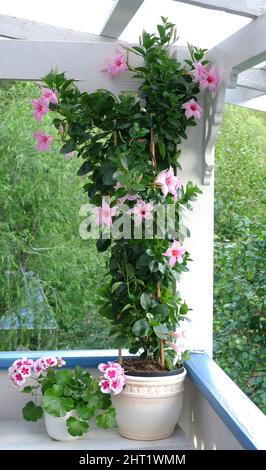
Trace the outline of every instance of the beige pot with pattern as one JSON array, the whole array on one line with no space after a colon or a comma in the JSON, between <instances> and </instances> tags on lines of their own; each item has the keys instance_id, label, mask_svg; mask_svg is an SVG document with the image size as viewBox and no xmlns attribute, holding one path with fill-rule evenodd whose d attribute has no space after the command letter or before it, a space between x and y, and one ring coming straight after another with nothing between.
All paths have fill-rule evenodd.
<instances>
[{"instance_id":1,"label":"beige pot with pattern","mask_svg":"<svg viewBox=\"0 0 266 470\"><path fill-rule=\"evenodd\" d=\"M180 415L183 399L184 382L186 374L186 370L182 369L180 373L166 372L143 376L126 375L126 384L123 391L120 394L112 396L112 403L116 410L116 419L118 426L120 435L127 438L137 440L154 440L166 438L173 434Z\"/></svg>"}]
</instances>

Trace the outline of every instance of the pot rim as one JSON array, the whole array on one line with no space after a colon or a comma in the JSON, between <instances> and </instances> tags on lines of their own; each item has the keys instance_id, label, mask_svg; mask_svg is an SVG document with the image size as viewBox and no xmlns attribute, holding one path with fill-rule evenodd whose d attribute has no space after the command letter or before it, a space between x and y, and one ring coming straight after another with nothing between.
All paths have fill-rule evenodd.
<instances>
[{"instance_id":1,"label":"pot rim","mask_svg":"<svg viewBox=\"0 0 266 470\"><path fill-rule=\"evenodd\" d=\"M125 377L131 379L129 378L135 379L139 377L142 378L159 378L177 376L181 376L186 375L187 371L184 367L179 368L181 369L176 369L171 371L167 371L147 372L135 372L125 373Z\"/></svg>"}]
</instances>

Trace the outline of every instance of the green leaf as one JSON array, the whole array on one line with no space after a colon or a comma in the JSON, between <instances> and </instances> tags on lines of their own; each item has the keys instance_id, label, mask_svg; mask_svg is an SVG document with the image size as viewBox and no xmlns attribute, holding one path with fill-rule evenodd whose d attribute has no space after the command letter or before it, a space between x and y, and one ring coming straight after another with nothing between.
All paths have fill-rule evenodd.
<instances>
[{"instance_id":1,"label":"green leaf","mask_svg":"<svg viewBox=\"0 0 266 470\"><path fill-rule=\"evenodd\" d=\"M151 306L151 301L149 295L147 293L143 292L140 298L140 303L143 309L145 310L149 310L150 304Z\"/></svg>"},{"instance_id":2,"label":"green leaf","mask_svg":"<svg viewBox=\"0 0 266 470\"><path fill-rule=\"evenodd\" d=\"M187 314L188 310L189 310L187 304L185 303L183 303L180 307L179 313L182 315L183 315Z\"/></svg>"},{"instance_id":3,"label":"green leaf","mask_svg":"<svg viewBox=\"0 0 266 470\"><path fill-rule=\"evenodd\" d=\"M121 311L121 313L127 310L132 307L133 307L131 304L127 304L126 307L125 305Z\"/></svg>"},{"instance_id":4,"label":"green leaf","mask_svg":"<svg viewBox=\"0 0 266 470\"><path fill-rule=\"evenodd\" d=\"M70 383L71 380L73 376L73 374L70 370L66 369L62 369L57 371L55 376L57 384L62 386L67 384Z\"/></svg>"},{"instance_id":5,"label":"green leaf","mask_svg":"<svg viewBox=\"0 0 266 470\"><path fill-rule=\"evenodd\" d=\"M163 142L159 142L160 143L158 145L160 154L164 160L166 153L166 151L165 146Z\"/></svg>"},{"instance_id":6,"label":"green leaf","mask_svg":"<svg viewBox=\"0 0 266 470\"><path fill-rule=\"evenodd\" d=\"M134 323L132 330L133 335L140 337L146 337L149 331L149 325L145 318L143 318L138 320Z\"/></svg>"},{"instance_id":7,"label":"green leaf","mask_svg":"<svg viewBox=\"0 0 266 470\"><path fill-rule=\"evenodd\" d=\"M144 191L145 189L145 185L143 184L137 183L133 183L131 186L132 190L137 191Z\"/></svg>"},{"instance_id":8,"label":"green leaf","mask_svg":"<svg viewBox=\"0 0 266 470\"><path fill-rule=\"evenodd\" d=\"M164 325L160 325L153 327L154 332L158 338L162 339L163 340L167 339L169 332L168 328Z\"/></svg>"},{"instance_id":9,"label":"green leaf","mask_svg":"<svg viewBox=\"0 0 266 470\"><path fill-rule=\"evenodd\" d=\"M41 406L36 406L33 401L30 401L23 407L22 412L23 416L25 420L34 422L41 418L43 414L43 411Z\"/></svg>"},{"instance_id":10,"label":"green leaf","mask_svg":"<svg viewBox=\"0 0 266 470\"><path fill-rule=\"evenodd\" d=\"M100 252L103 252L107 250L111 244L112 242L110 238L109 239L105 239L99 238L96 243L97 250Z\"/></svg>"},{"instance_id":11,"label":"green leaf","mask_svg":"<svg viewBox=\"0 0 266 470\"><path fill-rule=\"evenodd\" d=\"M50 388L45 391L43 398L43 407L46 412L54 416L59 417L65 416L67 412L73 409L74 407L74 402L72 398L68 397L66 397L58 396L58 392L53 388Z\"/></svg>"},{"instance_id":12,"label":"green leaf","mask_svg":"<svg viewBox=\"0 0 266 470\"><path fill-rule=\"evenodd\" d=\"M24 393L31 393L33 389L33 387L31 386L28 386L24 387L21 391Z\"/></svg>"},{"instance_id":13,"label":"green leaf","mask_svg":"<svg viewBox=\"0 0 266 470\"><path fill-rule=\"evenodd\" d=\"M74 417L69 417L66 422L67 424L67 429L70 435L75 436L80 436L84 435L87 431L89 427L89 426L88 422L84 421Z\"/></svg>"},{"instance_id":14,"label":"green leaf","mask_svg":"<svg viewBox=\"0 0 266 470\"><path fill-rule=\"evenodd\" d=\"M114 348L118 349L127 347L129 343L129 341L127 337L122 335L120 335L116 337L113 342L114 343L113 346Z\"/></svg>"},{"instance_id":15,"label":"green leaf","mask_svg":"<svg viewBox=\"0 0 266 470\"><path fill-rule=\"evenodd\" d=\"M81 165L77 173L78 176L83 176L90 172L92 170L93 166L92 162L87 160Z\"/></svg>"},{"instance_id":16,"label":"green leaf","mask_svg":"<svg viewBox=\"0 0 266 470\"><path fill-rule=\"evenodd\" d=\"M75 408L77 413L78 417L84 420L88 420L94 416L96 410L96 406L90 405L90 403L85 404L83 403L78 403Z\"/></svg>"},{"instance_id":17,"label":"green leaf","mask_svg":"<svg viewBox=\"0 0 266 470\"><path fill-rule=\"evenodd\" d=\"M73 147L71 142L68 142L64 144L60 150L60 154L67 154L72 152L73 151Z\"/></svg>"},{"instance_id":18,"label":"green leaf","mask_svg":"<svg viewBox=\"0 0 266 470\"><path fill-rule=\"evenodd\" d=\"M103 413L96 416L96 423L98 427L106 429L109 428L114 427L116 424L115 415L116 417L115 409L112 407L111 407L107 409L107 411Z\"/></svg>"},{"instance_id":19,"label":"green leaf","mask_svg":"<svg viewBox=\"0 0 266 470\"><path fill-rule=\"evenodd\" d=\"M152 314L156 316L157 315L167 316L169 312L169 310L167 306L163 304L157 304L152 310Z\"/></svg>"},{"instance_id":20,"label":"green leaf","mask_svg":"<svg viewBox=\"0 0 266 470\"><path fill-rule=\"evenodd\" d=\"M114 282L116 283L112 284L111 291L112 293L116 290L122 285L126 285L122 282L118 281L119 282Z\"/></svg>"},{"instance_id":21,"label":"green leaf","mask_svg":"<svg viewBox=\"0 0 266 470\"><path fill-rule=\"evenodd\" d=\"M137 264L136 262L137 267L145 267L149 265L150 261L150 257L145 253L143 253L137 260Z\"/></svg>"}]
</instances>

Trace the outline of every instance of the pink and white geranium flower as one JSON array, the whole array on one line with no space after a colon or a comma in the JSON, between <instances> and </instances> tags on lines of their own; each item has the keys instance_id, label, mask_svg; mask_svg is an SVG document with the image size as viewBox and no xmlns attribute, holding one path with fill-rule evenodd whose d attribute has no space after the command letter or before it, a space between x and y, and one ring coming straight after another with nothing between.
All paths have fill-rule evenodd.
<instances>
[{"instance_id":1,"label":"pink and white geranium flower","mask_svg":"<svg viewBox=\"0 0 266 470\"><path fill-rule=\"evenodd\" d=\"M58 99L56 94L53 90L46 88L42 87L41 90L41 99L44 99L49 105L49 103L56 104L58 103Z\"/></svg>"},{"instance_id":2,"label":"pink and white geranium flower","mask_svg":"<svg viewBox=\"0 0 266 470\"><path fill-rule=\"evenodd\" d=\"M185 116L188 118L194 117L196 119L200 119L201 115L202 108L201 107L194 99L192 99L182 105L182 109L186 110L185 111Z\"/></svg>"},{"instance_id":3,"label":"pink and white geranium flower","mask_svg":"<svg viewBox=\"0 0 266 470\"><path fill-rule=\"evenodd\" d=\"M120 53L118 51L112 59L108 59L108 63L105 66L102 71L107 72L113 79L113 77L117 77L120 73L128 70L128 67L126 61L126 57L125 55Z\"/></svg>"},{"instance_id":4,"label":"pink and white geranium flower","mask_svg":"<svg viewBox=\"0 0 266 470\"><path fill-rule=\"evenodd\" d=\"M34 109L33 114L34 119L38 122L41 121L42 117L48 113L49 109L47 100L41 97L38 99L34 99L32 100L32 104Z\"/></svg>"},{"instance_id":5,"label":"pink and white geranium flower","mask_svg":"<svg viewBox=\"0 0 266 470\"><path fill-rule=\"evenodd\" d=\"M40 360L36 360L33 367L33 370L36 375L39 376L42 372L44 370L42 362Z\"/></svg>"},{"instance_id":6,"label":"pink and white geranium flower","mask_svg":"<svg viewBox=\"0 0 266 470\"><path fill-rule=\"evenodd\" d=\"M13 385L21 387L25 383L26 379L32 377L36 379L37 378L50 367L54 367L56 366L61 367L66 364L64 360L61 357L57 358L53 356L43 356L35 361L34 361L25 357L21 359L15 360L8 370L8 374L11 381Z\"/></svg>"},{"instance_id":7,"label":"pink and white geranium flower","mask_svg":"<svg viewBox=\"0 0 266 470\"><path fill-rule=\"evenodd\" d=\"M172 167L170 166L169 170L164 170L159 173L155 181L155 184L160 187L162 192L164 196L167 196L168 194L169 193L173 195L176 202L177 198L177 192L180 187L181 187L181 183L178 177L174 175L174 171Z\"/></svg>"},{"instance_id":8,"label":"pink and white geranium flower","mask_svg":"<svg viewBox=\"0 0 266 470\"><path fill-rule=\"evenodd\" d=\"M20 387L24 385L27 377L23 376L20 371L15 371L14 373L9 376L11 381L15 386Z\"/></svg>"},{"instance_id":9,"label":"pink and white geranium flower","mask_svg":"<svg viewBox=\"0 0 266 470\"><path fill-rule=\"evenodd\" d=\"M183 256L186 250L180 243L179 241L174 240L172 244L163 255L163 256L170 257L169 261L169 265L171 268L177 263L175 262L182 263L183 259Z\"/></svg>"},{"instance_id":10,"label":"pink and white geranium flower","mask_svg":"<svg viewBox=\"0 0 266 470\"><path fill-rule=\"evenodd\" d=\"M110 381L105 379L104 379L99 382L100 388L102 393L109 393L111 392L110 385Z\"/></svg>"},{"instance_id":11,"label":"pink and white geranium flower","mask_svg":"<svg viewBox=\"0 0 266 470\"><path fill-rule=\"evenodd\" d=\"M110 390L116 395L122 392L123 391L124 383L125 385L125 380L124 376L120 375L121 376L118 376L110 382Z\"/></svg>"},{"instance_id":12,"label":"pink and white geranium flower","mask_svg":"<svg viewBox=\"0 0 266 470\"><path fill-rule=\"evenodd\" d=\"M135 216L134 218L136 226L140 226L143 220L152 220L153 218L152 212L154 208L154 203L152 202L146 203L146 202L142 200L138 200L136 205L135 206L131 211L131 213Z\"/></svg>"},{"instance_id":13,"label":"pink and white geranium flower","mask_svg":"<svg viewBox=\"0 0 266 470\"><path fill-rule=\"evenodd\" d=\"M102 205L102 207L98 207L93 210L94 213L96 217L96 225L104 225L107 227L111 227L112 225L112 217L114 217L116 213L117 208L113 207L111 208L108 202L103 198Z\"/></svg>"},{"instance_id":14,"label":"pink and white geranium flower","mask_svg":"<svg viewBox=\"0 0 266 470\"><path fill-rule=\"evenodd\" d=\"M219 77L217 69L214 65L206 74L206 75L202 77L199 81L201 89L208 89L210 92L215 93L216 93L219 82Z\"/></svg>"},{"instance_id":15,"label":"pink and white geranium flower","mask_svg":"<svg viewBox=\"0 0 266 470\"><path fill-rule=\"evenodd\" d=\"M34 136L37 141L36 149L39 151L49 151L49 147L53 139L50 135L46 134L41 130L39 131L34 132Z\"/></svg>"},{"instance_id":16,"label":"pink and white geranium flower","mask_svg":"<svg viewBox=\"0 0 266 470\"><path fill-rule=\"evenodd\" d=\"M113 392L115 396L122 391L125 383L125 377L124 370L120 364L115 362L108 362L107 364L101 363L98 367L99 370L104 373L104 377L100 380L99 385L102 393L109 393Z\"/></svg>"}]
</instances>

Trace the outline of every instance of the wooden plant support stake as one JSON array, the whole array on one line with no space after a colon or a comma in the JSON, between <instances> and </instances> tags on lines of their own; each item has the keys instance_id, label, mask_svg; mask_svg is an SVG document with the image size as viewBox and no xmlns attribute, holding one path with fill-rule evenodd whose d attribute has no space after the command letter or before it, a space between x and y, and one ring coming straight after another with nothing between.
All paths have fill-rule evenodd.
<instances>
[{"instance_id":1,"label":"wooden plant support stake","mask_svg":"<svg viewBox=\"0 0 266 470\"><path fill-rule=\"evenodd\" d=\"M153 127L151 127L150 138L150 150L152 165L155 167L157 164L155 156L155 149L154 132ZM153 113L151 113L151 120L154 115L155 117L155 114Z\"/></svg>"},{"instance_id":2,"label":"wooden plant support stake","mask_svg":"<svg viewBox=\"0 0 266 470\"><path fill-rule=\"evenodd\" d=\"M164 346L164 342L161 338L160 343L160 348L159 361L162 368L165 368L165 361ZM157 282L156 287L156 296L158 301L160 300L161 294L161 287L159 282Z\"/></svg>"}]
</instances>

